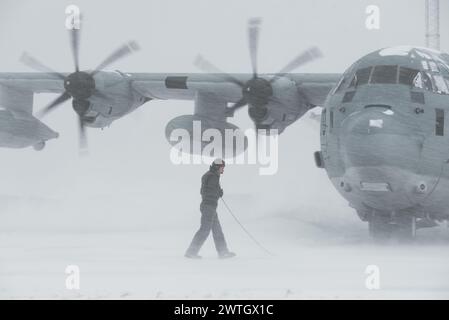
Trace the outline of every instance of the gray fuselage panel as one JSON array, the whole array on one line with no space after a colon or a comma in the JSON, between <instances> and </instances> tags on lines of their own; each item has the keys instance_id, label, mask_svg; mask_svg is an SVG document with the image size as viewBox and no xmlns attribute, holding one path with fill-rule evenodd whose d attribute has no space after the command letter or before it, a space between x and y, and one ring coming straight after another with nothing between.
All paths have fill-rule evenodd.
<instances>
[{"instance_id":1,"label":"gray fuselage panel","mask_svg":"<svg viewBox=\"0 0 449 320\"><path fill-rule=\"evenodd\" d=\"M449 191L449 121L449 63L448 56L428 49L399 47L379 50L360 59L349 68L326 100L321 121L321 146L325 168L331 180L339 192L356 208L371 208L388 212L418 208L434 215L447 215L449 202L447 195Z\"/></svg>"}]
</instances>

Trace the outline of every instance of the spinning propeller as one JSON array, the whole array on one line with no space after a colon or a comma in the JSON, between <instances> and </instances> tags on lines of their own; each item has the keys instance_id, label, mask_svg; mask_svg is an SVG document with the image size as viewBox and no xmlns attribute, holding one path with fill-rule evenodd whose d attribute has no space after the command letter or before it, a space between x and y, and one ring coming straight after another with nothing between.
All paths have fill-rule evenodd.
<instances>
[{"instance_id":1,"label":"spinning propeller","mask_svg":"<svg viewBox=\"0 0 449 320\"><path fill-rule=\"evenodd\" d=\"M267 115L268 110L266 106L270 101L276 101L273 96L273 83L281 77L297 68L310 62L322 56L321 51L316 47L312 47L299 54L289 63L277 73L272 76L269 80L259 77L257 59L259 38L261 19L257 18L249 19L248 26L248 39L250 58L253 77L244 83L227 73L225 73L201 56L198 56L194 63L196 67L205 72L212 72L225 81L232 83L240 87L242 91L242 98L233 105L227 108L227 114L232 115L234 111L248 105L248 111L251 118L255 121L256 129L264 128L261 123Z\"/></svg>"},{"instance_id":2,"label":"spinning propeller","mask_svg":"<svg viewBox=\"0 0 449 320\"><path fill-rule=\"evenodd\" d=\"M40 62L26 53L23 54L20 60L26 65L38 71L44 72L57 78L64 82L65 91L52 102L37 113L41 118L72 97L72 107L78 115L79 123L79 135L80 149L86 149L87 143L85 128L85 123L95 120L85 114L89 111L90 103L88 99L93 96L96 96L105 99L110 99L99 91L96 87L94 76L99 72L113 63L139 49L137 43L133 41L125 43L113 52L92 71L80 71L79 62L79 30L75 29L71 29L69 34L72 54L75 68L76 71L66 76L63 74L55 71Z\"/></svg>"}]
</instances>

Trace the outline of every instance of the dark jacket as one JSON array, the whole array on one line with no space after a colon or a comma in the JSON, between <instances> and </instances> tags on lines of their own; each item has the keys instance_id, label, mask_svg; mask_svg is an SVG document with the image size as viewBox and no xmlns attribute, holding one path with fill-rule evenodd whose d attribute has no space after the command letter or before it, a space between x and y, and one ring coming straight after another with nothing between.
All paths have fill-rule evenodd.
<instances>
[{"instance_id":1,"label":"dark jacket","mask_svg":"<svg viewBox=\"0 0 449 320\"><path fill-rule=\"evenodd\" d=\"M219 198L223 195L223 191L220 185L219 181L220 177L220 173L215 170L211 168L211 169L202 176L202 181L201 188L200 192L202 197L202 203L216 206Z\"/></svg>"}]
</instances>

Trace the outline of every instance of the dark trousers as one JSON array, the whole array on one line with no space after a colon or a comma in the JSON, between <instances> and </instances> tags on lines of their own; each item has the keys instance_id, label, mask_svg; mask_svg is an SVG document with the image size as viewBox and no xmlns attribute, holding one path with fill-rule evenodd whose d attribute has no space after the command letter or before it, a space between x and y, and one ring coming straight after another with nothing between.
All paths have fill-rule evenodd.
<instances>
[{"instance_id":1,"label":"dark trousers","mask_svg":"<svg viewBox=\"0 0 449 320\"><path fill-rule=\"evenodd\" d=\"M225 239L218 217L216 210L216 205L212 205L201 203L200 207L201 215L201 224L199 229L196 233L187 251L188 254L197 254L212 230L212 233L216 249L219 254L223 253L228 252L227 245Z\"/></svg>"}]
</instances>

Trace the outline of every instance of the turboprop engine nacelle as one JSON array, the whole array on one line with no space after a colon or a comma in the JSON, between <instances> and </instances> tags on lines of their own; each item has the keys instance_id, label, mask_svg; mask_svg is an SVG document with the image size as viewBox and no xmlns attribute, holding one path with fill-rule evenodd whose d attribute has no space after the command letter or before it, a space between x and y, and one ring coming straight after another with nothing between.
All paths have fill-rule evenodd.
<instances>
[{"instance_id":1,"label":"turboprop engine nacelle","mask_svg":"<svg viewBox=\"0 0 449 320\"><path fill-rule=\"evenodd\" d=\"M169 121L165 129L166 138L171 145L183 152L214 157L234 157L244 152L248 146L248 142L244 132L234 125L225 121L220 121L197 115L182 115Z\"/></svg>"}]
</instances>

